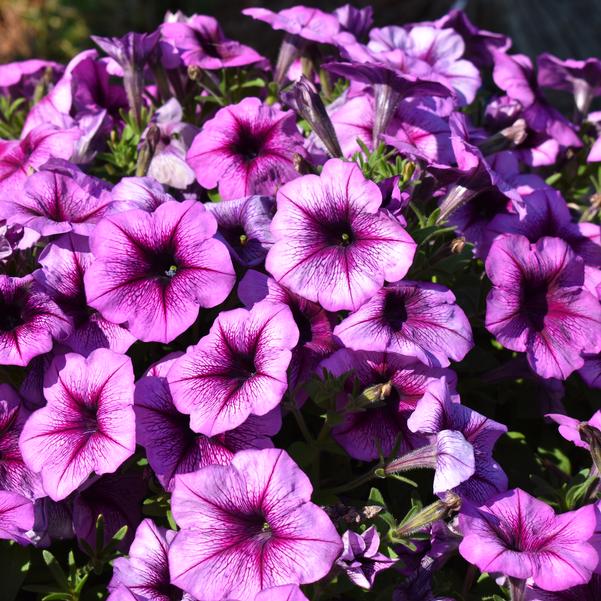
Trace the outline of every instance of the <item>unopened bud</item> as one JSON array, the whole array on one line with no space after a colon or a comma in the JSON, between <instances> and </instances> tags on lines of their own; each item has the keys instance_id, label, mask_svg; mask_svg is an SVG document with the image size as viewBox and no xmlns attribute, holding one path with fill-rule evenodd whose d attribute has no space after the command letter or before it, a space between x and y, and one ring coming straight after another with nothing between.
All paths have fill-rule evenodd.
<instances>
[{"instance_id":1,"label":"unopened bud","mask_svg":"<svg viewBox=\"0 0 601 601\"><path fill-rule=\"evenodd\" d=\"M314 174L315 172L311 164L301 155L297 153L293 153L293 165L295 170L301 175Z\"/></svg>"},{"instance_id":2,"label":"unopened bud","mask_svg":"<svg viewBox=\"0 0 601 601\"><path fill-rule=\"evenodd\" d=\"M594 464L599 472L601 472L601 431L593 426L585 422L580 424L579 429L582 440L588 444L591 456Z\"/></svg>"},{"instance_id":3,"label":"unopened bud","mask_svg":"<svg viewBox=\"0 0 601 601\"><path fill-rule=\"evenodd\" d=\"M140 147L136 168L136 176L141 177L145 176L148 172L150 165L161 137L161 133L159 127L152 123L148 128Z\"/></svg>"},{"instance_id":4,"label":"unopened bud","mask_svg":"<svg viewBox=\"0 0 601 601\"><path fill-rule=\"evenodd\" d=\"M527 139L527 125L525 119L519 118L511 125L478 144L478 146L484 156L488 155L520 145Z\"/></svg>"},{"instance_id":5,"label":"unopened bud","mask_svg":"<svg viewBox=\"0 0 601 601\"><path fill-rule=\"evenodd\" d=\"M453 513L456 513L461 508L461 499L456 493L448 492L444 498L433 503L425 507L420 511L405 521L401 523L394 533L395 538L405 539L422 530L437 520L446 518Z\"/></svg>"},{"instance_id":6,"label":"unopened bud","mask_svg":"<svg viewBox=\"0 0 601 601\"><path fill-rule=\"evenodd\" d=\"M187 70L188 78L193 81L198 81L201 79L203 71L202 70L199 66L195 65L189 65Z\"/></svg>"},{"instance_id":7,"label":"unopened bud","mask_svg":"<svg viewBox=\"0 0 601 601\"><path fill-rule=\"evenodd\" d=\"M452 240L450 246L451 252L455 254L459 254L464 250L466 242L466 239L463 237L459 237Z\"/></svg>"}]
</instances>

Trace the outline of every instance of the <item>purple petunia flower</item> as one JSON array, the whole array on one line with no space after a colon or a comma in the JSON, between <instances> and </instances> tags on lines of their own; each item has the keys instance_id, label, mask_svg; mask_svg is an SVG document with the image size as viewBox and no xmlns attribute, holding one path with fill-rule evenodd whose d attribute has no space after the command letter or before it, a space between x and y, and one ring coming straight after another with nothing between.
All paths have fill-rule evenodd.
<instances>
[{"instance_id":1,"label":"purple petunia flower","mask_svg":"<svg viewBox=\"0 0 601 601\"><path fill-rule=\"evenodd\" d=\"M476 565L484 572L496 572L521 580L532 578L535 584L543 590L556 591L587 583L590 579L598 560L597 550L588 542L595 530L596 518L594 505L585 506L576 511L556 515L550 506L519 489L514 489L490 499L479 507L464 502L459 518L459 527L464 537L459 547L460 554L468 561Z\"/></svg>"},{"instance_id":2,"label":"purple petunia flower","mask_svg":"<svg viewBox=\"0 0 601 601\"><path fill-rule=\"evenodd\" d=\"M583 354L584 362L583 366L579 369L579 373L582 378L590 388L601 388L601 352L596 354Z\"/></svg>"},{"instance_id":3,"label":"purple petunia flower","mask_svg":"<svg viewBox=\"0 0 601 601\"><path fill-rule=\"evenodd\" d=\"M127 177L122 179L111 189L111 195L114 202L119 206L120 210L141 209L151 213L160 205L166 202L175 200L171 195L167 193L162 185L152 177Z\"/></svg>"},{"instance_id":4,"label":"purple petunia flower","mask_svg":"<svg viewBox=\"0 0 601 601\"><path fill-rule=\"evenodd\" d=\"M596 411L590 419L584 422L578 420L562 414L548 414L545 416L550 418L559 425L558 430L562 437L580 447L588 450L591 446L583 438L582 426L589 425L601 431L601 411Z\"/></svg>"},{"instance_id":5,"label":"purple petunia flower","mask_svg":"<svg viewBox=\"0 0 601 601\"><path fill-rule=\"evenodd\" d=\"M596 601L601 598L601 575L594 573L587 584L580 585L561 591L546 591L536 586L526 586L524 601Z\"/></svg>"},{"instance_id":6,"label":"purple petunia flower","mask_svg":"<svg viewBox=\"0 0 601 601\"><path fill-rule=\"evenodd\" d=\"M299 333L289 308L282 304L259 302L250 311L239 309L220 313L207 336L203 337L197 345L189 348L184 356L176 360L167 377L177 410L190 415L191 429L207 436L213 436L240 426L251 414L264 415L277 406L287 389L286 371L291 360L291 350L298 342Z\"/></svg>"},{"instance_id":7,"label":"purple petunia flower","mask_svg":"<svg viewBox=\"0 0 601 601\"><path fill-rule=\"evenodd\" d=\"M234 260L245 267L256 266L263 262L268 250L273 245L273 239L270 229L271 220L275 209L275 203L271 197L261 196L250 196L242 199L206 204L207 209L215 216L218 226L218 238L222 239L230 251Z\"/></svg>"},{"instance_id":8,"label":"purple petunia flower","mask_svg":"<svg viewBox=\"0 0 601 601\"><path fill-rule=\"evenodd\" d=\"M344 533L342 537L344 548L342 553L337 561L337 565L341 567L353 583L365 589L370 589L374 582L377 573L392 566L397 560L391 559L379 552L380 538L375 526L372 526L360 534L349 530Z\"/></svg>"},{"instance_id":9,"label":"purple petunia flower","mask_svg":"<svg viewBox=\"0 0 601 601\"><path fill-rule=\"evenodd\" d=\"M55 501L64 499L87 479L92 473L103 474L114 472L135 450L135 428L133 406L133 370L130 358L105 349L97 349L86 358L73 353L57 357L45 374L44 393L48 405L32 413L25 425L20 438L20 445L25 463L30 469L41 473L44 490Z\"/></svg>"},{"instance_id":10,"label":"purple petunia flower","mask_svg":"<svg viewBox=\"0 0 601 601\"><path fill-rule=\"evenodd\" d=\"M172 22L164 23L161 27L162 38L173 45L181 56L181 60L186 66L195 65L203 69L212 70L230 67L240 67L266 60L252 48L227 38L217 20L213 17L195 14L182 22Z\"/></svg>"},{"instance_id":11,"label":"purple petunia flower","mask_svg":"<svg viewBox=\"0 0 601 601\"><path fill-rule=\"evenodd\" d=\"M255 194L274 195L279 186L299 176L294 168L293 157L295 153L305 157L302 137L297 128L293 111L282 111L263 103L259 98L249 97L236 104L221 108L213 118L205 122L200 132L194 139L187 155L187 161L194 170L199 184L208 190L219 185L219 193L224 200L236 199Z\"/></svg>"},{"instance_id":12,"label":"purple petunia flower","mask_svg":"<svg viewBox=\"0 0 601 601\"><path fill-rule=\"evenodd\" d=\"M28 545L31 541L27 538L27 533L33 528L34 522L34 506L32 501L16 493L4 491L0 491L0 539L11 540L15 541L22 545Z\"/></svg>"},{"instance_id":13,"label":"purple petunia flower","mask_svg":"<svg viewBox=\"0 0 601 601\"><path fill-rule=\"evenodd\" d=\"M451 291L441 285L418 282L404 281L383 288L356 311L335 327L334 332L347 347L358 350L387 351L415 357L427 365L435 367L445 367L449 365L449 358L459 362L473 346L473 342L470 324L463 311L455 303L455 297Z\"/></svg>"},{"instance_id":14,"label":"purple petunia flower","mask_svg":"<svg viewBox=\"0 0 601 601\"><path fill-rule=\"evenodd\" d=\"M342 549L341 539L326 513L310 501L312 490L311 482L284 451L276 449L241 451L237 453L230 466L210 466L191 474L178 476L172 499L172 512L180 529L169 550L169 564L173 583L196 597L211 601L218 601L228 597L242 601L253 601L258 592L273 586L314 582L325 576Z\"/></svg>"},{"instance_id":15,"label":"purple petunia flower","mask_svg":"<svg viewBox=\"0 0 601 601\"><path fill-rule=\"evenodd\" d=\"M72 330L71 320L31 277L15 278L0 274L0 364L26 366L32 358L50 351L53 345L53 339L61 340L66 338Z\"/></svg>"},{"instance_id":16,"label":"purple petunia flower","mask_svg":"<svg viewBox=\"0 0 601 601\"><path fill-rule=\"evenodd\" d=\"M19 446L19 437L30 414L22 404L20 398L9 384L0 384L0 490L17 493L30 499L44 496L39 476L25 465Z\"/></svg>"},{"instance_id":17,"label":"purple petunia flower","mask_svg":"<svg viewBox=\"0 0 601 601\"><path fill-rule=\"evenodd\" d=\"M87 304L84 283L84 275L94 259L90 250L88 238L72 233L57 238L45 248L38 260L43 269L34 272L34 277L73 321L75 329L63 343L75 352L85 356L97 348L108 348L116 352L125 352L135 341L135 337L124 327L106 320L96 311L91 311Z\"/></svg>"},{"instance_id":18,"label":"purple petunia flower","mask_svg":"<svg viewBox=\"0 0 601 601\"><path fill-rule=\"evenodd\" d=\"M18 223L36 230L43 236L48 236L73 231L83 234L89 234L95 225L109 210L112 200L109 192L101 191L96 197L84 189L73 179L60 173L48 171L41 171L32 175L25 181L23 191L17 196L0 202L0 214L8 218L9 223Z\"/></svg>"},{"instance_id":19,"label":"purple petunia flower","mask_svg":"<svg viewBox=\"0 0 601 601\"><path fill-rule=\"evenodd\" d=\"M517 351L526 351L530 367L542 377L564 379L584 364L581 352L597 353L601 347L601 307L597 299L582 288L584 281L584 267L582 259L574 254L562 239L545 237L533 245L522 235L499 236L492 246L486 261L486 271L494 286L487 299L486 327L507 348Z\"/></svg>"},{"instance_id":20,"label":"purple petunia flower","mask_svg":"<svg viewBox=\"0 0 601 601\"><path fill-rule=\"evenodd\" d=\"M136 601L170 601L177 599L184 601L193 601L192 597L171 584L168 563L168 549L176 533L170 530L156 526L152 520L146 519L139 525L133 542L129 550L129 557L120 557L115 560L113 566L113 575L108 587L110 594L107 601L123 601L128 598L125 592L129 592Z\"/></svg>"},{"instance_id":21,"label":"purple petunia flower","mask_svg":"<svg viewBox=\"0 0 601 601\"><path fill-rule=\"evenodd\" d=\"M333 437L351 457L364 461L376 460L381 453L388 457L397 446L400 453L405 453L428 442L424 436L413 433L407 426L407 420L422 397L438 378L446 376L452 386L457 378L451 370L428 368L415 360L400 355L353 350L342 348L320 363L320 368L326 370L335 377L350 374L345 386L345 393L337 401L337 405L344 415L343 422L333 427ZM357 382L362 396L356 401L349 397Z\"/></svg>"},{"instance_id":22,"label":"purple petunia flower","mask_svg":"<svg viewBox=\"0 0 601 601\"><path fill-rule=\"evenodd\" d=\"M270 437L278 432L281 426L281 417L279 407L260 417L251 415L243 424L234 429L211 438L191 430L189 416L179 412L173 402L167 379L167 373L179 355L170 355L151 367L145 375L136 384L134 400L135 405L137 442L145 448L149 464L154 471L160 483L169 491L173 490L176 475L192 472L205 466L215 464L228 465L237 451L250 448L267 448L273 446Z\"/></svg>"},{"instance_id":23,"label":"purple petunia flower","mask_svg":"<svg viewBox=\"0 0 601 601\"><path fill-rule=\"evenodd\" d=\"M84 278L88 304L99 311L103 317L114 323L126 323L131 333L141 340L169 342L193 324L198 315L199 307L214 307L227 297L234 283L233 267L224 244L212 238L217 228L216 220L204 208L202 204L194 201L180 202L164 202L151 214L141 210L133 210L105 218L97 225L91 238L91 246L95 259L86 272Z\"/></svg>"},{"instance_id":24,"label":"purple petunia flower","mask_svg":"<svg viewBox=\"0 0 601 601\"><path fill-rule=\"evenodd\" d=\"M365 179L357 165L332 158L325 165L320 176L306 175L283 186L277 193L277 211L272 223L272 231L276 242L267 255L266 268L278 282L306 299L320 303L326 310L356 309L382 287L385 280L398 281L405 275L411 264L415 250L415 243L399 223L387 212L380 210L382 195L377 185Z\"/></svg>"}]
</instances>

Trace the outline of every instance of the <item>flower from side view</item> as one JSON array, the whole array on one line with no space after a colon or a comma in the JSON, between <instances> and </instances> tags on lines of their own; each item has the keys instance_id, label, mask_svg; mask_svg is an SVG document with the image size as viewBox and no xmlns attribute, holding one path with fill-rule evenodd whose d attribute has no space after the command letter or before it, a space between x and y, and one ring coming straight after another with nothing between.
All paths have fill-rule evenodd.
<instances>
[{"instance_id":1,"label":"flower from side view","mask_svg":"<svg viewBox=\"0 0 601 601\"><path fill-rule=\"evenodd\" d=\"M335 327L334 332L347 347L358 350L387 351L415 357L430 367L447 367L452 359L459 362L473 346L471 327L465 314L455 302L455 295L444 286L428 283L404 281L383 288L356 311Z\"/></svg>"},{"instance_id":2,"label":"flower from side view","mask_svg":"<svg viewBox=\"0 0 601 601\"><path fill-rule=\"evenodd\" d=\"M107 349L97 349L86 358L73 353L58 357L53 361L45 375L44 390L47 405L33 413L24 426L20 439L20 445L25 463L33 471L41 473L44 490L55 502L64 499L85 481L92 473L105 474L114 472L135 450L135 419L132 406L134 389L133 370L129 357L117 354Z\"/></svg>"},{"instance_id":3,"label":"flower from side view","mask_svg":"<svg viewBox=\"0 0 601 601\"><path fill-rule=\"evenodd\" d=\"M152 214L141 210L133 210L104 218L96 227L91 238L91 247L95 259L85 273L84 279L88 304L99 311L104 318L116 324L127 322L127 327L134 336L143 341L169 342L193 324L201 307L213 307L225 300L234 283L235 277L229 254L223 243L212 238L218 228L215 219L196 201L164 202Z\"/></svg>"},{"instance_id":4,"label":"flower from side view","mask_svg":"<svg viewBox=\"0 0 601 601\"><path fill-rule=\"evenodd\" d=\"M4 491L0 491L0 539L12 540L22 545L28 544L31 542L26 535L34 526L34 506L32 501L16 493Z\"/></svg>"},{"instance_id":5,"label":"flower from side view","mask_svg":"<svg viewBox=\"0 0 601 601\"><path fill-rule=\"evenodd\" d=\"M241 601L253 601L259 591L279 585L311 583L323 578L329 571L342 549L341 539L326 513L311 501L312 487L308 478L283 450L276 449L240 451L229 466L210 466L191 474L178 476L172 499L172 512L180 530L169 548L169 564L173 583L199 599L218 601L229 598Z\"/></svg>"},{"instance_id":6,"label":"flower from side view","mask_svg":"<svg viewBox=\"0 0 601 601\"><path fill-rule=\"evenodd\" d=\"M190 427L196 432L209 436L220 434L239 426L251 415L265 415L279 404L287 388L287 370L291 357L291 350L297 345L299 333L289 308L282 304L259 302L250 311L239 309L220 313L208 334L174 363L167 376L174 403L179 411L190 415Z\"/></svg>"},{"instance_id":7,"label":"flower from side view","mask_svg":"<svg viewBox=\"0 0 601 601\"><path fill-rule=\"evenodd\" d=\"M518 235L499 236L492 245L486 261L486 273L494 285L487 299L486 327L504 346L512 350L526 352L529 365L540 377L564 379L584 364L581 352L598 352L601 348L601 306L596 298L582 288L584 281L584 261L574 253L564 241L558 238L544 237L532 245L525 236Z\"/></svg>"},{"instance_id":8,"label":"flower from side view","mask_svg":"<svg viewBox=\"0 0 601 601\"><path fill-rule=\"evenodd\" d=\"M581 421L562 414L547 414L546 416L558 424L558 430L562 437L577 446L589 450L590 445L587 439L587 430L594 429L601 431L601 411L596 411L589 420L581 422Z\"/></svg>"},{"instance_id":9,"label":"flower from side view","mask_svg":"<svg viewBox=\"0 0 601 601\"><path fill-rule=\"evenodd\" d=\"M53 345L53 339L62 340L68 336L72 329L71 321L58 306L30 276L15 278L0 274L0 364L27 366L30 360L51 350Z\"/></svg>"},{"instance_id":10,"label":"flower from side view","mask_svg":"<svg viewBox=\"0 0 601 601\"><path fill-rule=\"evenodd\" d=\"M374 525L360 534L349 530L344 533L342 537L344 548L342 553L337 561L337 565L341 567L353 583L365 589L370 589L374 582L377 573L392 566L396 561L379 552L380 537Z\"/></svg>"},{"instance_id":11,"label":"flower from side view","mask_svg":"<svg viewBox=\"0 0 601 601\"><path fill-rule=\"evenodd\" d=\"M194 601L191 597L170 583L170 578L168 562L168 548L176 534L174 531L159 527L151 519L144 519L136 530L135 538L129 549L128 557L120 557L115 560L113 566L113 575L108 587L111 593L106 601L122 601L127 599L126 592L132 593L134 600L157 601L172 601L176 599L183 601Z\"/></svg>"},{"instance_id":12,"label":"flower from side view","mask_svg":"<svg viewBox=\"0 0 601 601\"><path fill-rule=\"evenodd\" d=\"M406 274L412 262L416 247L415 243L396 219L381 209L382 195L377 185L365 179L357 165L332 158L326 163L320 176L307 175L288 183L279 190L277 196L277 211L272 223L272 232L276 241L266 257L266 268L277 281L302 297L320 304L327 310L356 309L380 289L386 281L398 281Z\"/></svg>"},{"instance_id":13,"label":"flower from side view","mask_svg":"<svg viewBox=\"0 0 601 601\"><path fill-rule=\"evenodd\" d=\"M249 97L236 104L221 108L213 119L207 121L194 139L187 155L187 161L195 172L198 183L205 188L211 189L217 186L222 200L232 200L255 194L262 195L274 195L279 186L297 177L293 162L293 154L306 155L303 144L303 136L298 132L294 112L282 111L263 103L259 98Z\"/></svg>"},{"instance_id":14,"label":"flower from side view","mask_svg":"<svg viewBox=\"0 0 601 601\"><path fill-rule=\"evenodd\" d=\"M587 505L578 510L556 515L550 506L519 489L514 489L490 499L480 507L464 502L459 517L459 528L464 537L459 546L459 552L467 561L474 564L483 572L495 572L520 580L532 578L536 586L544 590L559 591L589 582L598 561L598 553L589 541L595 530L596 520L595 505Z\"/></svg>"}]
</instances>

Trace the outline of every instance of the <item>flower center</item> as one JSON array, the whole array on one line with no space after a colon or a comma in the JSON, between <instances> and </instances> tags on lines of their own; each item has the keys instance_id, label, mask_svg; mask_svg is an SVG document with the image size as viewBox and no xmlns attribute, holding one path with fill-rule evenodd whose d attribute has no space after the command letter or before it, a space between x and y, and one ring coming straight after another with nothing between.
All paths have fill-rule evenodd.
<instances>
[{"instance_id":1,"label":"flower center","mask_svg":"<svg viewBox=\"0 0 601 601\"><path fill-rule=\"evenodd\" d=\"M334 222L336 223L324 224L323 230L328 246L348 247L356 240L351 225L347 222Z\"/></svg>"},{"instance_id":2,"label":"flower center","mask_svg":"<svg viewBox=\"0 0 601 601\"><path fill-rule=\"evenodd\" d=\"M86 404L82 404L80 407L81 417L80 421L80 425L85 434L93 434L98 431L97 408L90 406Z\"/></svg>"},{"instance_id":3,"label":"flower center","mask_svg":"<svg viewBox=\"0 0 601 601\"><path fill-rule=\"evenodd\" d=\"M149 272L155 277L161 281L168 283L177 274L179 267L177 262L170 252L165 254L157 255L151 258Z\"/></svg>"},{"instance_id":4,"label":"flower center","mask_svg":"<svg viewBox=\"0 0 601 601\"><path fill-rule=\"evenodd\" d=\"M22 309L19 305L11 303L3 304L5 303L0 303L0 331L4 332L8 332L12 331L24 323L22 315Z\"/></svg>"},{"instance_id":5,"label":"flower center","mask_svg":"<svg viewBox=\"0 0 601 601\"><path fill-rule=\"evenodd\" d=\"M534 330L541 332L544 328L544 320L549 310L547 297L548 293L548 286L547 282L526 282L522 288L522 309L525 315L530 322Z\"/></svg>"},{"instance_id":6,"label":"flower center","mask_svg":"<svg viewBox=\"0 0 601 601\"><path fill-rule=\"evenodd\" d=\"M232 150L234 154L240 157L247 163L252 161L261 155L266 137L264 133L259 130L254 131L249 124L244 124L240 123L238 127L237 135L232 145Z\"/></svg>"},{"instance_id":7,"label":"flower center","mask_svg":"<svg viewBox=\"0 0 601 601\"><path fill-rule=\"evenodd\" d=\"M401 330L408 317L406 307L403 299L397 294L393 292L389 292L386 296L383 309L383 320L394 330Z\"/></svg>"},{"instance_id":8,"label":"flower center","mask_svg":"<svg viewBox=\"0 0 601 601\"><path fill-rule=\"evenodd\" d=\"M239 352L232 357L231 364L231 368L229 371L229 377L236 380L245 381L256 375L257 369L254 360L254 354Z\"/></svg>"}]
</instances>

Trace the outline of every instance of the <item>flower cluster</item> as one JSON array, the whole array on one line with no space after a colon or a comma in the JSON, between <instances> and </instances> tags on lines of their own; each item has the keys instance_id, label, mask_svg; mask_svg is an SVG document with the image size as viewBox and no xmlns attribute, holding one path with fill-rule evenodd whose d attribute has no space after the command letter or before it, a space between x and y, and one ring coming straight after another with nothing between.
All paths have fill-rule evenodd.
<instances>
[{"instance_id":1,"label":"flower cluster","mask_svg":"<svg viewBox=\"0 0 601 601\"><path fill-rule=\"evenodd\" d=\"M331 13L299 5L279 12L254 7L242 11L250 27L279 31L281 46L275 62L227 36L213 16L170 13L154 33L91 38L98 48L81 52L65 66L38 60L0 67L0 132L15 132L0 144L0 552L11 569L8 598L32 590L49 599L129 601L287 601L372 598L401 600L468 599L599 599L601 584L601 405L601 112L590 112L601 94L601 60L562 60L546 53L535 60L511 51L509 38L476 28L458 9L433 22L374 27L372 9L346 5ZM552 104L547 89L574 98L570 119Z\"/></svg>"}]
</instances>

